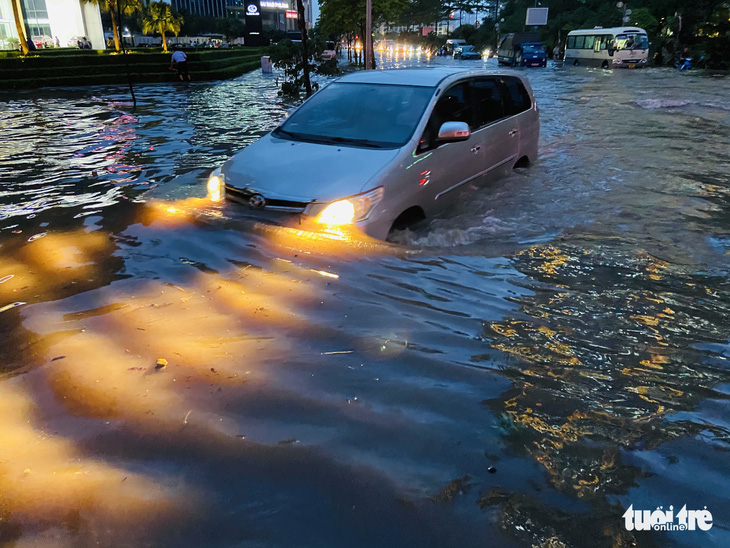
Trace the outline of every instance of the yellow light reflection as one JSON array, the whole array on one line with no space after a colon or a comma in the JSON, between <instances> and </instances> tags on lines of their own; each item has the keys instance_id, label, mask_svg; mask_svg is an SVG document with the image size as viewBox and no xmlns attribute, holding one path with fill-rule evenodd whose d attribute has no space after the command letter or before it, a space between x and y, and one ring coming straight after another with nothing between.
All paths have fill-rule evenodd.
<instances>
[{"instance_id":1,"label":"yellow light reflection","mask_svg":"<svg viewBox=\"0 0 730 548\"><path fill-rule=\"evenodd\" d=\"M32 425L35 406L28 394L16 384L0 384L0 446L3 450L0 465L0 518L7 522L36 527L62 527L67 524L70 514L81 513L85 522L94 522L99 542L109 545L114 542L106 528L135 525L127 530L130 542L144 529L160 519L167 519L180 512L188 499L192 493L172 492L146 477L81 456L69 441L36 429Z\"/></svg>"}]
</instances>

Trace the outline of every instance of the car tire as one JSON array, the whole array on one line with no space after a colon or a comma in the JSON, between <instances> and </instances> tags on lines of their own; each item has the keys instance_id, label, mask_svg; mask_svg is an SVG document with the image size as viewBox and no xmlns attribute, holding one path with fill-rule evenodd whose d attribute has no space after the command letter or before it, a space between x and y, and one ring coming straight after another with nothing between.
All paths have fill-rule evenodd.
<instances>
[{"instance_id":1,"label":"car tire","mask_svg":"<svg viewBox=\"0 0 730 548\"><path fill-rule=\"evenodd\" d=\"M604 60L601 66L602 69L608 69L609 67L608 62Z\"/></svg>"}]
</instances>

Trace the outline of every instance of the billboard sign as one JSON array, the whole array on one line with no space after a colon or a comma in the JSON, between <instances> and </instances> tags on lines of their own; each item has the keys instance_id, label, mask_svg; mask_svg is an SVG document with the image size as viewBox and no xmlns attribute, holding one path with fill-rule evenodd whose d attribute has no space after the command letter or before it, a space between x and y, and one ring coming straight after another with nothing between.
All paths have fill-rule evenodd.
<instances>
[{"instance_id":1,"label":"billboard sign","mask_svg":"<svg viewBox=\"0 0 730 548\"><path fill-rule=\"evenodd\" d=\"M263 45L261 9L259 0L245 0L244 6L245 10L245 44L251 46L258 46Z\"/></svg>"},{"instance_id":2,"label":"billboard sign","mask_svg":"<svg viewBox=\"0 0 730 548\"><path fill-rule=\"evenodd\" d=\"M526 20L525 24L528 26L539 26L547 24L548 14L548 8L527 8Z\"/></svg>"}]
</instances>

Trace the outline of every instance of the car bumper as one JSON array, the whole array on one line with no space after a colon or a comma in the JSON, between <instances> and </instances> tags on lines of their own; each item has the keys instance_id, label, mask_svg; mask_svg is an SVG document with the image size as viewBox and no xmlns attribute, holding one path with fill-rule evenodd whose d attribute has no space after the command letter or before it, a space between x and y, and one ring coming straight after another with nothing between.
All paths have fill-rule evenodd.
<instances>
[{"instance_id":1,"label":"car bumper","mask_svg":"<svg viewBox=\"0 0 730 548\"><path fill-rule=\"evenodd\" d=\"M251 205L249 196L232 186L225 185L225 199L241 205L237 212L237 216L246 220L281 227L312 232L325 232L338 231L352 239L359 235L358 239L365 235L381 240L385 240L392 224L392 219L381 218L376 215L371 215L367 220L356 224L338 227L330 227L317 223L314 218L299 211L294 211L289 208L279 209L272 207L257 208Z\"/></svg>"}]
</instances>

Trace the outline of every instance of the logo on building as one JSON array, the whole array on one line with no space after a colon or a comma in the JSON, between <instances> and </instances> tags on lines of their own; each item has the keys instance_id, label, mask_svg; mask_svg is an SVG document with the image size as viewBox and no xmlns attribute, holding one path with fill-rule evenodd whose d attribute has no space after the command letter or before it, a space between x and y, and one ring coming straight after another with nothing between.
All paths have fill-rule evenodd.
<instances>
[{"instance_id":1,"label":"logo on building","mask_svg":"<svg viewBox=\"0 0 730 548\"><path fill-rule=\"evenodd\" d=\"M702 510L687 510L686 505L674 516L674 507L670 505L668 510L664 511L662 505L653 511L649 510L634 510L631 504L623 515L626 530L631 531L653 530L660 531L694 531L698 529L706 532L713 527L713 517L706 507Z\"/></svg>"},{"instance_id":2,"label":"logo on building","mask_svg":"<svg viewBox=\"0 0 730 548\"><path fill-rule=\"evenodd\" d=\"M248 15L259 15L259 11L257 6L253 4L249 4L246 9Z\"/></svg>"}]
</instances>

